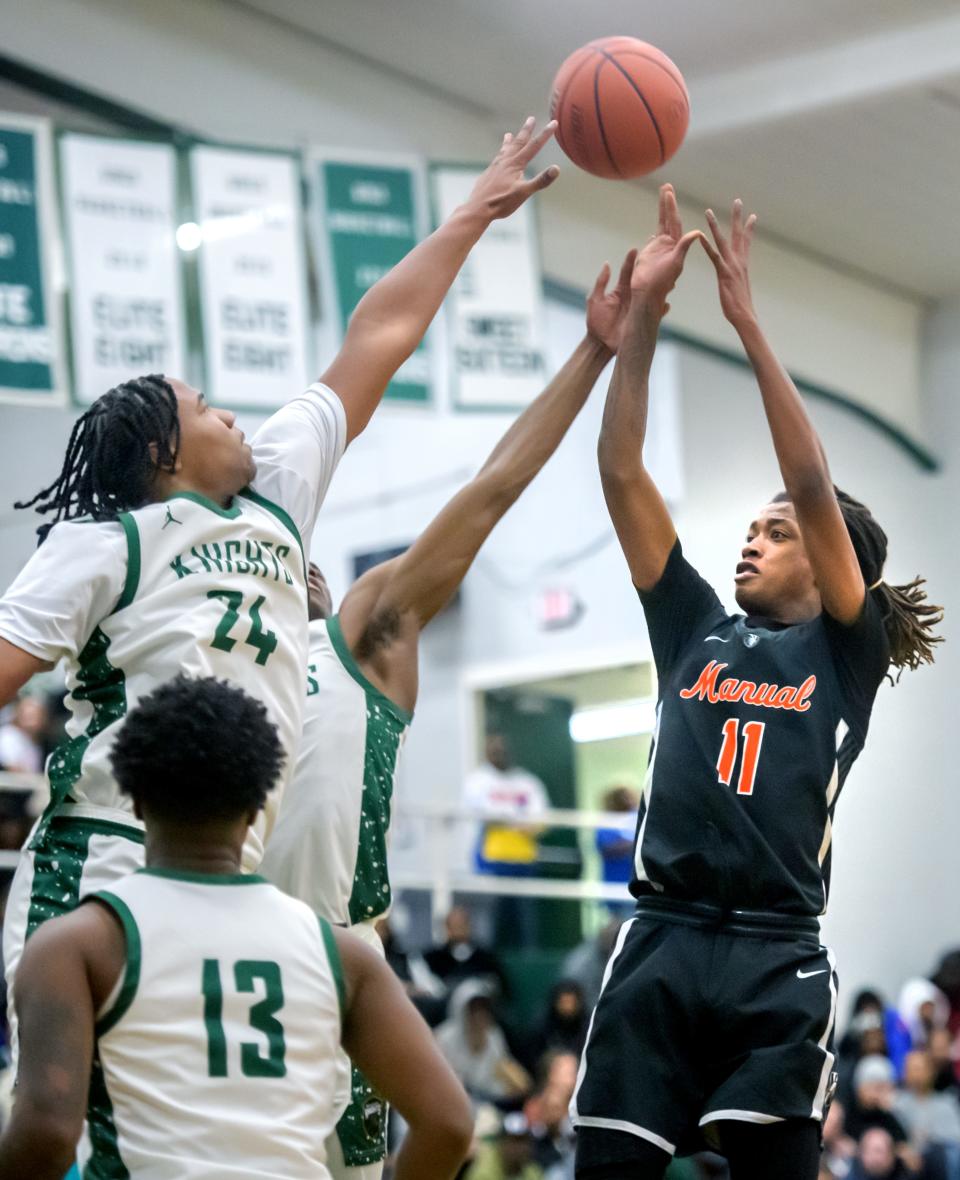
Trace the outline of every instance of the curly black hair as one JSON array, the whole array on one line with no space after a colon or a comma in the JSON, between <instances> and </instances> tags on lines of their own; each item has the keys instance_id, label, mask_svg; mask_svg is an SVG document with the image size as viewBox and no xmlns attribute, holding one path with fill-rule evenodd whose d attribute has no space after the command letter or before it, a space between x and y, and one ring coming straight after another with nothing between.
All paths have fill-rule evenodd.
<instances>
[{"instance_id":1,"label":"curly black hair","mask_svg":"<svg viewBox=\"0 0 960 1180\"><path fill-rule=\"evenodd\" d=\"M40 514L55 513L53 520L38 527L39 544L43 542L55 523L88 515L97 521L116 519L118 513L138 508L148 501L153 478L157 470L173 471L181 442L176 392L162 374L151 374L122 383L103 394L76 420L69 440L61 472L57 479L29 500L15 502L15 509L35 508Z\"/></svg>"},{"instance_id":2,"label":"curly black hair","mask_svg":"<svg viewBox=\"0 0 960 1180\"><path fill-rule=\"evenodd\" d=\"M193 679L181 674L139 701L122 726L111 753L111 765L122 792L160 817L182 821L230 820L262 808L283 767L284 755L277 731L262 703L230 683L210 677Z\"/></svg>"}]
</instances>

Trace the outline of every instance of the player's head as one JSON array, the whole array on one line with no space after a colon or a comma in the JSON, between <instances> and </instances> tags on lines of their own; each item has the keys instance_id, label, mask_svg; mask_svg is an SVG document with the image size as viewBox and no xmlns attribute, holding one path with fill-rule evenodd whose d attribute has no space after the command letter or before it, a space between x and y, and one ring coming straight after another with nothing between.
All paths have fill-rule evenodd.
<instances>
[{"instance_id":1,"label":"player's head","mask_svg":"<svg viewBox=\"0 0 960 1180\"><path fill-rule=\"evenodd\" d=\"M781 491L764 507L750 525L735 576L737 604L750 615L812 617L821 611L820 597L793 504L788 494ZM905 585L891 585L882 578L887 555L887 535L866 506L839 489L835 489L838 503L866 585L876 597L884 620L891 651L891 665L901 670L933 662L933 645L942 640L931 631L942 618L942 607L927 603L921 577Z\"/></svg>"},{"instance_id":2,"label":"player's head","mask_svg":"<svg viewBox=\"0 0 960 1180\"><path fill-rule=\"evenodd\" d=\"M114 744L110 760L121 792L131 797L136 813L146 821L149 830L152 825L250 824L262 808L281 771L284 757L278 734L262 703L232 684L213 678L190 679L182 674L143 698L128 715Z\"/></svg>"},{"instance_id":3,"label":"player's head","mask_svg":"<svg viewBox=\"0 0 960 1180\"><path fill-rule=\"evenodd\" d=\"M326 619L331 617L333 613L332 597L327 583L323 574L317 566L311 562L308 571L308 617L311 622L320 619Z\"/></svg>"},{"instance_id":4,"label":"player's head","mask_svg":"<svg viewBox=\"0 0 960 1180\"><path fill-rule=\"evenodd\" d=\"M41 542L55 522L82 516L108 520L180 490L197 491L217 501L231 497L253 479L256 470L251 453L231 411L208 406L202 395L182 382L155 373L120 384L98 398L75 422L59 477L30 500L16 503L17 508L35 507L42 514L53 513L53 520L37 529Z\"/></svg>"}]
</instances>

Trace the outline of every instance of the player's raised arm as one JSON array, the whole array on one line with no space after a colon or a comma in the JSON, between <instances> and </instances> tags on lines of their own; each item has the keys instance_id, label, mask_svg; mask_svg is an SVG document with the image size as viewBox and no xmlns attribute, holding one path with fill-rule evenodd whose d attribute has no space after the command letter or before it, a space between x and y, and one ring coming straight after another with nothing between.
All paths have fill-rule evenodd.
<instances>
[{"instance_id":1,"label":"player's raised arm","mask_svg":"<svg viewBox=\"0 0 960 1180\"><path fill-rule=\"evenodd\" d=\"M848 624L855 622L863 609L865 585L853 545L839 506L825 453L793 381L778 360L758 323L750 287L748 258L757 216L744 217L742 203L739 199L733 205L729 238L722 232L712 209L706 215L714 242L700 238L717 272L720 300L723 313L739 335L756 376L786 491L793 504L824 610L837 621Z\"/></svg>"},{"instance_id":2,"label":"player's raised arm","mask_svg":"<svg viewBox=\"0 0 960 1180\"><path fill-rule=\"evenodd\" d=\"M439 1050L429 1028L417 1012L388 966L355 936L335 928L334 933L343 966L347 996L343 1024L342 1044L354 1063L403 1118L410 1128L396 1161L395 1180L451 1180L466 1156L474 1126L468 1097Z\"/></svg>"},{"instance_id":3,"label":"player's raised arm","mask_svg":"<svg viewBox=\"0 0 960 1180\"><path fill-rule=\"evenodd\" d=\"M364 429L399 367L417 347L469 253L492 221L509 216L535 192L551 184L560 171L553 165L527 181L524 171L553 133L557 124L551 122L537 133L534 118L530 116L516 134L506 134L497 155L476 183L470 197L429 237L423 241L367 292L352 314L342 348L321 379L338 393L346 412L348 442Z\"/></svg>"},{"instance_id":4,"label":"player's raised arm","mask_svg":"<svg viewBox=\"0 0 960 1180\"><path fill-rule=\"evenodd\" d=\"M629 280L634 256L631 252L623 266L618 283L610 293L605 290L611 273L605 265L588 300L587 334L541 395L520 415L494 449L476 476L449 502L404 555L371 571L349 591L339 613L344 635L356 655L361 656L371 648L366 636L415 644L421 628L448 602L463 580L474 558L491 531L556 450L615 350L629 298ZM391 682L382 686L401 704L410 697L409 675L415 675L415 663L385 655L377 666L378 680Z\"/></svg>"},{"instance_id":5,"label":"player's raised arm","mask_svg":"<svg viewBox=\"0 0 960 1180\"><path fill-rule=\"evenodd\" d=\"M112 919L91 904L68 916L49 922L33 935L26 947L17 974L17 1004L21 1046L16 1094L11 1117L0 1138L0 1177L29 1177L33 1180L62 1180L74 1162L86 1112L94 1042L95 1009L106 993L95 998L92 988L102 981L91 979L91 963L94 958L109 969L111 959L115 959L114 979L123 965L122 936L108 927ZM105 948L111 939L117 946Z\"/></svg>"},{"instance_id":6,"label":"player's raised arm","mask_svg":"<svg viewBox=\"0 0 960 1180\"><path fill-rule=\"evenodd\" d=\"M605 406L598 448L598 458L605 500L636 587L646 591L658 583L677 537L665 503L643 463L642 451L646 431L650 373L660 322L668 307L667 298L679 277L690 245L701 234L695 230L684 235L672 185L661 187L658 230L636 257L631 279L632 299Z\"/></svg>"}]
</instances>

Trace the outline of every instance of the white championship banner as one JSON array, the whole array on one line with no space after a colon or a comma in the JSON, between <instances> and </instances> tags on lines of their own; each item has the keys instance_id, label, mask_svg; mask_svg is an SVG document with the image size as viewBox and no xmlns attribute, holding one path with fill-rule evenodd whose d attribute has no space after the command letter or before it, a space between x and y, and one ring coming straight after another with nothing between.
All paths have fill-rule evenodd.
<instances>
[{"instance_id":1,"label":"white championship banner","mask_svg":"<svg viewBox=\"0 0 960 1180\"><path fill-rule=\"evenodd\" d=\"M71 317L75 394L79 402L87 405L111 387L136 376L157 373L184 379L186 363L182 285L179 252L176 245L177 207L176 155L173 146L69 133L60 140L63 205L71 280Z\"/></svg>"},{"instance_id":2,"label":"white championship banner","mask_svg":"<svg viewBox=\"0 0 960 1180\"><path fill-rule=\"evenodd\" d=\"M494 221L470 254L444 305L453 404L459 409L522 409L540 393L546 380L542 304L542 280L536 238L536 223L529 201L507 219ZM436 165L430 170L436 223L442 222L466 199L482 169L455 165Z\"/></svg>"},{"instance_id":3,"label":"white championship banner","mask_svg":"<svg viewBox=\"0 0 960 1180\"><path fill-rule=\"evenodd\" d=\"M62 404L67 400L59 313L61 289L52 160L51 131L49 121L0 112L0 401L30 404Z\"/></svg>"},{"instance_id":4,"label":"white championship banner","mask_svg":"<svg viewBox=\"0 0 960 1180\"><path fill-rule=\"evenodd\" d=\"M210 401L219 405L273 409L300 393L309 384L307 334L309 329L299 160L293 154L242 150L200 145L190 151L196 241L180 241L187 248L199 245L201 302L205 345L206 379L205 393Z\"/></svg>"}]
</instances>

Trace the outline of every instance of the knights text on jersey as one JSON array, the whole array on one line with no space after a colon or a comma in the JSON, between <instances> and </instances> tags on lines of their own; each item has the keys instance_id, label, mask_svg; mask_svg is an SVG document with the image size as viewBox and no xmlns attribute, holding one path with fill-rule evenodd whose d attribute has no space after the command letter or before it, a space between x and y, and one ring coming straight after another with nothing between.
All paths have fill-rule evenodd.
<instances>
[{"instance_id":1,"label":"knights text on jersey","mask_svg":"<svg viewBox=\"0 0 960 1180\"><path fill-rule=\"evenodd\" d=\"M825 911L829 886L833 810L847 774L864 743L874 698L888 666L889 651L880 611L868 593L862 619L846 628L825 615L793 626L726 613L715 592L685 560L678 541L655 588L641 594L659 679L657 719L638 822L632 891L637 897L652 891L681 899L710 902L728 909L752 909L816 915Z\"/></svg>"}]
</instances>

